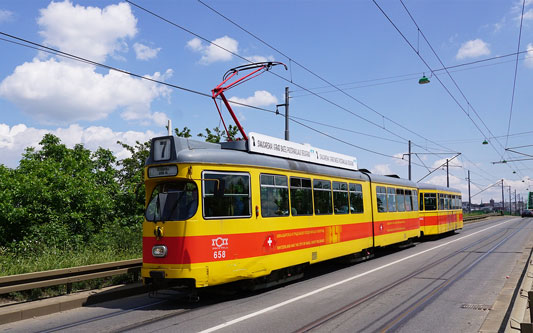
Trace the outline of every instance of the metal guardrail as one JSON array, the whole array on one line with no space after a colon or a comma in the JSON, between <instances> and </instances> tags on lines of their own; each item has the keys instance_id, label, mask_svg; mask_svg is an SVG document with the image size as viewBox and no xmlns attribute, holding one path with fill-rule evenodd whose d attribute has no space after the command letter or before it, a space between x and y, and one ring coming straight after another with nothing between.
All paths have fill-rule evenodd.
<instances>
[{"instance_id":1,"label":"metal guardrail","mask_svg":"<svg viewBox=\"0 0 533 333\"><path fill-rule=\"evenodd\" d=\"M134 279L137 280L142 264L142 259L134 259L107 263L76 267L39 272L0 277L0 295L12 292L53 286L67 284L67 293L71 292L72 283L77 282L123 274L130 273L134 274Z\"/></svg>"},{"instance_id":2,"label":"metal guardrail","mask_svg":"<svg viewBox=\"0 0 533 333\"><path fill-rule=\"evenodd\" d=\"M481 219L492 216L499 216L502 214L498 213L487 213L489 214L485 214L475 215L463 217L463 221L471 221Z\"/></svg>"},{"instance_id":3,"label":"metal guardrail","mask_svg":"<svg viewBox=\"0 0 533 333\"><path fill-rule=\"evenodd\" d=\"M142 264L142 258L122 261L61 269L39 272L0 277L0 295L12 292L67 284L67 293L71 292L72 283L77 282L123 274L130 273L134 274L134 279L137 280ZM463 221L469 221L483 218L500 214L492 213L487 214L465 217Z\"/></svg>"}]
</instances>

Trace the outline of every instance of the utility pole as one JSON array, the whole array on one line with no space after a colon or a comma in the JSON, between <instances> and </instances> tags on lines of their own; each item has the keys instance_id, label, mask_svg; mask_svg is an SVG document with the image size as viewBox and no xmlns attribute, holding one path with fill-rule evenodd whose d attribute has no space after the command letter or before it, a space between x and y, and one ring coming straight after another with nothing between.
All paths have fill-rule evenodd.
<instances>
[{"instance_id":1,"label":"utility pole","mask_svg":"<svg viewBox=\"0 0 533 333\"><path fill-rule=\"evenodd\" d=\"M517 199L516 188L514 191L515 207L515 214L518 209L517 203Z\"/></svg>"},{"instance_id":2,"label":"utility pole","mask_svg":"<svg viewBox=\"0 0 533 333\"><path fill-rule=\"evenodd\" d=\"M511 192L511 186L509 186L509 212L511 216L512 214L512 207Z\"/></svg>"},{"instance_id":3,"label":"utility pole","mask_svg":"<svg viewBox=\"0 0 533 333\"><path fill-rule=\"evenodd\" d=\"M447 187L449 187L449 162L448 164L449 160L447 158L446 160L446 164L447 180Z\"/></svg>"},{"instance_id":4,"label":"utility pole","mask_svg":"<svg viewBox=\"0 0 533 333\"><path fill-rule=\"evenodd\" d=\"M408 179L411 180L411 142L409 139L408 144Z\"/></svg>"},{"instance_id":5,"label":"utility pole","mask_svg":"<svg viewBox=\"0 0 533 333\"><path fill-rule=\"evenodd\" d=\"M505 211L505 201L503 197L503 178L502 181L502 216Z\"/></svg>"},{"instance_id":6,"label":"utility pole","mask_svg":"<svg viewBox=\"0 0 533 333\"><path fill-rule=\"evenodd\" d=\"M289 87L285 87L285 140L289 141Z\"/></svg>"},{"instance_id":7,"label":"utility pole","mask_svg":"<svg viewBox=\"0 0 533 333\"><path fill-rule=\"evenodd\" d=\"M470 170L468 170L468 199L469 197L468 204L468 211L471 212L471 189L470 185L471 187L470 180Z\"/></svg>"}]
</instances>

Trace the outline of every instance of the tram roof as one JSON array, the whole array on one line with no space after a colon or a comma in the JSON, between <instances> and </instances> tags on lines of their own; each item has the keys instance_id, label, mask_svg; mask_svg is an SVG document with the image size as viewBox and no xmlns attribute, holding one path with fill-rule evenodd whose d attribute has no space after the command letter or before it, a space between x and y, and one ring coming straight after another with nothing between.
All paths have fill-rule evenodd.
<instances>
[{"instance_id":1,"label":"tram roof","mask_svg":"<svg viewBox=\"0 0 533 333\"><path fill-rule=\"evenodd\" d=\"M426 183L418 183L418 188L422 190L434 190L452 192L456 192L461 193L461 191L455 188L452 188L438 185Z\"/></svg>"},{"instance_id":2,"label":"tram roof","mask_svg":"<svg viewBox=\"0 0 533 333\"><path fill-rule=\"evenodd\" d=\"M312 174L323 175L366 181L370 178L372 182L396 185L410 187L417 187L417 183L404 179L367 173L335 167L278 157L248 152L246 148L246 141L241 141L224 143L220 144L203 142L179 137L160 137L152 139L152 144L150 156L146 161L146 165L174 163L196 163L253 166L264 167L296 171ZM154 145L153 141L164 138L172 138L172 148L170 160L160 161L155 161L153 157Z\"/></svg>"}]
</instances>

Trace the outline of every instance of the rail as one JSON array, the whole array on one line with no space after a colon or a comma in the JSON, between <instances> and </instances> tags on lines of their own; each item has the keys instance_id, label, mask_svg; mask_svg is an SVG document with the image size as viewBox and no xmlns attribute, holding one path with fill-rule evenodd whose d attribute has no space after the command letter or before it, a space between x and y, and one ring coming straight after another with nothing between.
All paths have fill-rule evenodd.
<instances>
[{"instance_id":1,"label":"rail","mask_svg":"<svg viewBox=\"0 0 533 333\"><path fill-rule=\"evenodd\" d=\"M127 260L108 263L98 264L39 272L14 275L0 277L0 295L12 292L59 285L66 284L67 288L67 293L71 293L72 283L129 273L133 274L136 281L139 275L142 263L142 259Z\"/></svg>"}]
</instances>

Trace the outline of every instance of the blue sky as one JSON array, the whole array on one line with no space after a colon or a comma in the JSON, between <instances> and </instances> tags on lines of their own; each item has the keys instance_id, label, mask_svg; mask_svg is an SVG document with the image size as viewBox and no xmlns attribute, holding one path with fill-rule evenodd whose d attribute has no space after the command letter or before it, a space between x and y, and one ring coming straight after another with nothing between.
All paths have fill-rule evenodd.
<instances>
[{"instance_id":1,"label":"blue sky","mask_svg":"<svg viewBox=\"0 0 533 333\"><path fill-rule=\"evenodd\" d=\"M286 72L281 66L225 93L228 98L273 111L284 99L285 86L290 90L290 115L315 130L291 122L291 140L357 157L359 166L380 174L396 174L407 178L407 164L401 158L408 150L407 140L413 141L413 180L417 181L458 151L462 154L450 163L450 185L460 189L467 196L467 170L471 171L472 195L501 179L519 194L524 195L532 184L533 161L495 163L504 159L510 161L529 157L505 149L533 155L533 140L532 86L533 72L533 0L526 0L517 63L516 55L472 63L517 52L523 1L403 1L421 33L400 1L203 1L247 31L243 30L198 1L136 1L132 4L113 1L68 1L62 2L5 0L0 3L0 32L8 34L127 71L207 94L219 83L227 70L250 61L281 61L290 67ZM0 47L0 163L15 168L26 146L37 146L43 135L49 132L56 134L70 147L79 142L91 149L101 146L112 150L120 158L128 155L115 141L120 140L131 144L165 134L166 120L171 119L173 127L188 127L196 134L221 124L212 99L206 97L13 44L14 39L1 35ZM245 130L284 138L284 118L269 112L236 106L235 110ZM473 196L473 202L501 200L501 186ZM437 170L423 181L446 186L446 171ZM184 28L175 26L139 8L136 4ZM418 80L423 74L430 78L430 84L419 85ZM378 7L377 3L402 34L400 34ZM446 66L453 80L441 67ZM233 54L216 47L221 45ZM505 200L510 196L506 187ZM515 69L516 82L513 100Z\"/></svg>"}]
</instances>

